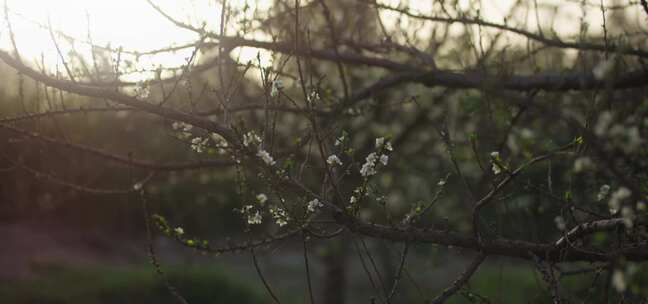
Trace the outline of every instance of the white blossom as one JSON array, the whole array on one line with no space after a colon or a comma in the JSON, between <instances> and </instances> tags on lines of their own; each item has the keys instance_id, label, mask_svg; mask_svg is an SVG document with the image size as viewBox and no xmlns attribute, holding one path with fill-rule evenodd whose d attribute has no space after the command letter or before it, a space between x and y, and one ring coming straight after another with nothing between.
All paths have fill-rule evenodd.
<instances>
[{"instance_id":1,"label":"white blossom","mask_svg":"<svg viewBox=\"0 0 648 304\"><path fill-rule=\"evenodd\" d=\"M492 166L492 170L495 175L497 175L501 173L502 172L502 168L496 163L493 163Z\"/></svg>"},{"instance_id":2,"label":"white blossom","mask_svg":"<svg viewBox=\"0 0 648 304\"><path fill-rule=\"evenodd\" d=\"M556 216L554 220L557 228L562 231L566 229L566 223L563 217L561 216Z\"/></svg>"},{"instance_id":3,"label":"white blossom","mask_svg":"<svg viewBox=\"0 0 648 304\"><path fill-rule=\"evenodd\" d=\"M610 186L606 184L601 186L597 195L597 201L601 201L607 197L609 193L610 187Z\"/></svg>"},{"instance_id":4,"label":"white blossom","mask_svg":"<svg viewBox=\"0 0 648 304\"><path fill-rule=\"evenodd\" d=\"M578 157L574 162L574 172L578 173L588 169L590 169L595 165L589 157Z\"/></svg>"},{"instance_id":5,"label":"white blossom","mask_svg":"<svg viewBox=\"0 0 648 304\"><path fill-rule=\"evenodd\" d=\"M215 144L219 147L224 148L228 147L228 142L219 134L215 133L211 133L210 136L210 137Z\"/></svg>"},{"instance_id":6,"label":"white blossom","mask_svg":"<svg viewBox=\"0 0 648 304\"><path fill-rule=\"evenodd\" d=\"M393 147L391 143L392 142L386 142L385 146L385 150L390 151L390 152L393 151Z\"/></svg>"},{"instance_id":7,"label":"white blossom","mask_svg":"<svg viewBox=\"0 0 648 304\"><path fill-rule=\"evenodd\" d=\"M627 153L631 153L634 152L642 146L643 140L640 135L639 128L636 126L629 127L618 124L611 127L608 133L608 136L618 142L620 147Z\"/></svg>"},{"instance_id":8,"label":"white blossom","mask_svg":"<svg viewBox=\"0 0 648 304\"><path fill-rule=\"evenodd\" d=\"M602 80L606 78L611 73L614 68L614 60L615 59L612 58L605 60L596 65L592 71L592 72L594 76L597 80Z\"/></svg>"},{"instance_id":9,"label":"white blossom","mask_svg":"<svg viewBox=\"0 0 648 304\"><path fill-rule=\"evenodd\" d=\"M276 220L277 226L278 224L281 228L282 227L288 224L288 221L283 218L277 218Z\"/></svg>"},{"instance_id":10,"label":"white blossom","mask_svg":"<svg viewBox=\"0 0 648 304\"><path fill-rule=\"evenodd\" d=\"M243 135L243 145L247 147L251 144L257 145L261 143L262 141L262 139L253 131L249 131L249 132Z\"/></svg>"},{"instance_id":11,"label":"white blossom","mask_svg":"<svg viewBox=\"0 0 648 304\"><path fill-rule=\"evenodd\" d=\"M180 133L180 138L187 139L191 137L192 135L190 131L192 130L193 126L189 124L182 122L172 122L172 127L175 131L179 131Z\"/></svg>"},{"instance_id":12,"label":"white blossom","mask_svg":"<svg viewBox=\"0 0 648 304\"><path fill-rule=\"evenodd\" d=\"M227 141L219 134L215 133L211 133L210 136L210 137L215 144L220 145L227 147L228 145Z\"/></svg>"},{"instance_id":13,"label":"white blossom","mask_svg":"<svg viewBox=\"0 0 648 304\"><path fill-rule=\"evenodd\" d=\"M265 204L265 203L268 199L266 195L262 193L261 193L256 196L256 198L257 202L262 205Z\"/></svg>"},{"instance_id":14,"label":"white blossom","mask_svg":"<svg viewBox=\"0 0 648 304\"><path fill-rule=\"evenodd\" d=\"M627 153L631 153L635 152L640 148L641 148L644 141L641 136L641 133L639 127L621 123L613 124L614 116L610 111L605 111L600 114L597 122L594 127L594 131L597 136L606 137L611 142L616 145ZM633 121L632 117L628 121L629 122Z\"/></svg>"},{"instance_id":15,"label":"white blossom","mask_svg":"<svg viewBox=\"0 0 648 304\"><path fill-rule=\"evenodd\" d=\"M249 225L260 224L262 223L262 215L260 211L259 210L255 210L254 206L250 205L246 205L241 208L240 213L244 215L246 218L246 220Z\"/></svg>"},{"instance_id":16,"label":"white blossom","mask_svg":"<svg viewBox=\"0 0 648 304\"><path fill-rule=\"evenodd\" d=\"M198 153L203 153L206 149L210 138L206 138L196 137L191 140L191 148Z\"/></svg>"},{"instance_id":17,"label":"white blossom","mask_svg":"<svg viewBox=\"0 0 648 304\"><path fill-rule=\"evenodd\" d=\"M136 191L138 191L142 190L143 186L142 183L136 183L133 185L133 189Z\"/></svg>"},{"instance_id":18,"label":"white blossom","mask_svg":"<svg viewBox=\"0 0 648 304\"><path fill-rule=\"evenodd\" d=\"M375 139L375 148L377 149L381 149L383 148L388 151L393 151L393 148L390 141L386 141L384 137L380 137Z\"/></svg>"},{"instance_id":19,"label":"white blossom","mask_svg":"<svg viewBox=\"0 0 648 304\"><path fill-rule=\"evenodd\" d=\"M337 146L338 146L344 143L347 138L346 137L346 132L343 131L342 135L337 138L336 139L334 145Z\"/></svg>"},{"instance_id":20,"label":"white blossom","mask_svg":"<svg viewBox=\"0 0 648 304\"><path fill-rule=\"evenodd\" d=\"M174 230L175 234L179 236L183 235L184 233L184 231L182 227L176 227Z\"/></svg>"},{"instance_id":21,"label":"white blossom","mask_svg":"<svg viewBox=\"0 0 648 304\"><path fill-rule=\"evenodd\" d=\"M625 187L621 187L611 195L610 199L608 203L610 213L615 213L619 210L624 199L628 198L631 195L631 191Z\"/></svg>"},{"instance_id":22,"label":"white blossom","mask_svg":"<svg viewBox=\"0 0 648 304\"><path fill-rule=\"evenodd\" d=\"M366 157L366 161L362 166L360 172L361 175L365 177L371 176L376 174L377 172L375 168L378 157L376 153L372 152Z\"/></svg>"},{"instance_id":23,"label":"white blossom","mask_svg":"<svg viewBox=\"0 0 648 304\"><path fill-rule=\"evenodd\" d=\"M175 122L172 124L172 128L177 131L183 131L188 132L192 130L193 126L190 124L189 124L182 122Z\"/></svg>"},{"instance_id":24,"label":"white blossom","mask_svg":"<svg viewBox=\"0 0 648 304\"><path fill-rule=\"evenodd\" d=\"M283 82L280 80L278 79L272 82L271 92L270 95L273 97L275 97L279 95L280 89L281 91L284 87Z\"/></svg>"},{"instance_id":25,"label":"white blossom","mask_svg":"<svg viewBox=\"0 0 648 304\"><path fill-rule=\"evenodd\" d=\"M261 224L262 222L262 217L261 213L257 210L254 214L248 214L247 219L247 223L250 225Z\"/></svg>"},{"instance_id":26,"label":"white blossom","mask_svg":"<svg viewBox=\"0 0 648 304\"><path fill-rule=\"evenodd\" d=\"M337 165L342 166L343 164L339 158L335 155L330 155L327 159L326 163L332 166Z\"/></svg>"},{"instance_id":27,"label":"white blossom","mask_svg":"<svg viewBox=\"0 0 648 304\"><path fill-rule=\"evenodd\" d=\"M307 203L307 210L310 212L314 212L319 208L323 207L323 204L316 198Z\"/></svg>"},{"instance_id":28,"label":"white blossom","mask_svg":"<svg viewBox=\"0 0 648 304\"><path fill-rule=\"evenodd\" d=\"M490 153L490 154L492 165L491 169L495 175L502 173L503 169L503 167L498 163L500 160L500 154L498 151L494 151Z\"/></svg>"},{"instance_id":29,"label":"white blossom","mask_svg":"<svg viewBox=\"0 0 648 304\"><path fill-rule=\"evenodd\" d=\"M594 128L595 133L597 136L601 136L605 135L613 119L613 114L609 111L605 111L600 114L596 124Z\"/></svg>"},{"instance_id":30,"label":"white blossom","mask_svg":"<svg viewBox=\"0 0 648 304\"><path fill-rule=\"evenodd\" d=\"M634 210L628 206L624 206L621 210L621 214L623 222L625 227L629 229L633 227L633 225L635 217Z\"/></svg>"},{"instance_id":31,"label":"white blossom","mask_svg":"<svg viewBox=\"0 0 648 304\"><path fill-rule=\"evenodd\" d=\"M382 148L384 144L385 140L385 138L384 137L380 137L375 139L375 148L378 149Z\"/></svg>"},{"instance_id":32,"label":"white blossom","mask_svg":"<svg viewBox=\"0 0 648 304\"><path fill-rule=\"evenodd\" d=\"M151 90L148 84L148 82L140 81L136 84L135 91L136 96L142 99L146 99L150 97Z\"/></svg>"},{"instance_id":33,"label":"white blossom","mask_svg":"<svg viewBox=\"0 0 648 304\"><path fill-rule=\"evenodd\" d=\"M627 286L626 277L625 279L625 274L622 270L616 269L613 274L612 279L612 284L614 287L618 292L622 292L626 290Z\"/></svg>"},{"instance_id":34,"label":"white blossom","mask_svg":"<svg viewBox=\"0 0 648 304\"><path fill-rule=\"evenodd\" d=\"M349 201L351 205L352 204L355 204L357 202L357 198L355 196L351 196Z\"/></svg>"},{"instance_id":35,"label":"white blossom","mask_svg":"<svg viewBox=\"0 0 648 304\"><path fill-rule=\"evenodd\" d=\"M316 91L311 91L307 97L307 102L312 105L313 104L320 100L320 96L318 92Z\"/></svg>"},{"instance_id":36,"label":"white blossom","mask_svg":"<svg viewBox=\"0 0 648 304\"><path fill-rule=\"evenodd\" d=\"M446 180L442 179L436 184L439 186L444 186L446 184Z\"/></svg>"},{"instance_id":37,"label":"white blossom","mask_svg":"<svg viewBox=\"0 0 648 304\"><path fill-rule=\"evenodd\" d=\"M626 129L624 140L625 139L624 145L622 147L623 150L628 153L637 151L643 144L643 140L641 137L639 130L637 126L632 127Z\"/></svg>"},{"instance_id":38,"label":"white blossom","mask_svg":"<svg viewBox=\"0 0 648 304\"><path fill-rule=\"evenodd\" d=\"M384 155L381 155L379 159L380 163L382 163L385 167L388 163L389 158L388 156L383 154Z\"/></svg>"},{"instance_id":39,"label":"white blossom","mask_svg":"<svg viewBox=\"0 0 648 304\"><path fill-rule=\"evenodd\" d=\"M282 227L288 224L288 222L290 218L285 210L279 207L272 207L271 209L270 207L270 212L275 220L276 224Z\"/></svg>"},{"instance_id":40,"label":"white blossom","mask_svg":"<svg viewBox=\"0 0 648 304\"><path fill-rule=\"evenodd\" d=\"M272 157L267 151L263 150L259 150L256 155L264 161L267 165L271 166L275 164L276 163Z\"/></svg>"},{"instance_id":41,"label":"white blossom","mask_svg":"<svg viewBox=\"0 0 648 304\"><path fill-rule=\"evenodd\" d=\"M523 128L519 131L521 139L530 140L534 139L535 135L533 131L527 128Z\"/></svg>"}]
</instances>

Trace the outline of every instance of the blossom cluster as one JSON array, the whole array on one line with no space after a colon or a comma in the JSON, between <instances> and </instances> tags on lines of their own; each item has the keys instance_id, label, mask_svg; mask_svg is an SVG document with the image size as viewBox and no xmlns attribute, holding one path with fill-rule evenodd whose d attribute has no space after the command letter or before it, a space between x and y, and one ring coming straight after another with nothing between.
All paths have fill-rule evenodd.
<instances>
[{"instance_id":1,"label":"blossom cluster","mask_svg":"<svg viewBox=\"0 0 648 304\"><path fill-rule=\"evenodd\" d=\"M554 223L555 221L556 226L559 230L563 231L567 228L565 220L562 216L558 216L554 218Z\"/></svg>"},{"instance_id":2,"label":"blossom cluster","mask_svg":"<svg viewBox=\"0 0 648 304\"><path fill-rule=\"evenodd\" d=\"M320 100L320 96L318 92L314 90L312 91L311 91L307 97L307 102L309 105L313 105L319 101Z\"/></svg>"},{"instance_id":3,"label":"blossom cluster","mask_svg":"<svg viewBox=\"0 0 648 304\"><path fill-rule=\"evenodd\" d=\"M635 263L621 263L621 265L616 266L611 278L611 284L617 291L621 293L625 291L629 287L629 283L637 273L639 269ZM622 266L623 264L627 264L623 267Z\"/></svg>"},{"instance_id":4,"label":"blossom cluster","mask_svg":"<svg viewBox=\"0 0 648 304\"><path fill-rule=\"evenodd\" d=\"M281 227L287 225L290 218L286 211L282 208L274 206L272 206L269 210L277 225Z\"/></svg>"},{"instance_id":5,"label":"blossom cluster","mask_svg":"<svg viewBox=\"0 0 648 304\"><path fill-rule=\"evenodd\" d=\"M355 189L354 188L353 194L349 199L349 201L350 207L355 208L355 206L357 203L359 198L361 198L365 194L362 187L360 187Z\"/></svg>"},{"instance_id":6,"label":"blossom cluster","mask_svg":"<svg viewBox=\"0 0 648 304\"><path fill-rule=\"evenodd\" d=\"M262 207L266 203L268 199L266 195L262 193L261 193L256 196L257 203L258 202Z\"/></svg>"},{"instance_id":7,"label":"blossom cluster","mask_svg":"<svg viewBox=\"0 0 648 304\"><path fill-rule=\"evenodd\" d=\"M148 82L143 81L139 81L136 85L134 91L135 94L138 98L143 99L147 99L149 98L151 94L151 90L149 85Z\"/></svg>"},{"instance_id":8,"label":"blossom cluster","mask_svg":"<svg viewBox=\"0 0 648 304\"><path fill-rule=\"evenodd\" d=\"M492 166L491 168L493 172L493 174L497 175L501 173L505 168L502 164L502 160L500 156L500 152L494 151L490 153L490 155Z\"/></svg>"},{"instance_id":9,"label":"blossom cluster","mask_svg":"<svg viewBox=\"0 0 648 304\"><path fill-rule=\"evenodd\" d=\"M327 162L328 165L335 166L335 165L342 166L343 164L339 157L337 155L333 154L328 157L326 162Z\"/></svg>"},{"instance_id":10,"label":"blossom cluster","mask_svg":"<svg viewBox=\"0 0 648 304\"><path fill-rule=\"evenodd\" d=\"M620 209L624 200L630 197L631 193L631 192L628 188L624 187L620 187L620 188L611 194L610 199L608 202L609 210L611 214L617 213Z\"/></svg>"},{"instance_id":11,"label":"blossom cluster","mask_svg":"<svg viewBox=\"0 0 648 304\"><path fill-rule=\"evenodd\" d=\"M642 146L645 140L642 138L640 130L637 124L637 118L632 116L628 117L625 122L613 124L614 118L614 114L609 111L605 111L599 115L596 125L594 127L594 133L599 137L608 139L609 142L620 148L627 153L632 153L638 151Z\"/></svg>"},{"instance_id":12,"label":"blossom cluster","mask_svg":"<svg viewBox=\"0 0 648 304\"><path fill-rule=\"evenodd\" d=\"M262 223L263 218L263 214L262 209L267 201L268 201L268 197L264 193L260 193L255 196L256 202L256 206L252 204L248 205L244 205L239 211L245 218L248 225L258 225Z\"/></svg>"},{"instance_id":13,"label":"blossom cluster","mask_svg":"<svg viewBox=\"0 0 648 304\"><path fill-rule=\"evenodd\" d=\"M609 193L610 190L610 186L606 184L605 184L601 186L597 195L597 201L601 201L607 197Z\"/></svg>"},{"instance_id":14,"label":"blossom cluster","mask_svg":"<svg viewBox=\"0 0 648 304\"><path fill-rule=\"evenodd\" d=\"M277 97L282 89L284 88L284 86L283 82L279 79L275 80L274 80L271 85L271 90L270 95L273 97Z\"/></svg>"},{"instance_id":15,"label":"blossom cluster","mask_svg":"<svg viewBox=\"0 0 648 304\"><path fill-rule=\"evenodd\" d=\"M307 203L307 210L310 212L314 212L318 210L319 208L323 207L323 204L318 200L320 199L315 198Z\"/></svg>"},{"instance_id":16,"label":"blossom cluster","mask_svg":"<svg viewBox=\"0 0 648 304\"><path fill-rule=\"evenodd\" d=\"M209 143L209 138L196 137L191 140L191 149L198 153L202 153L206 150Z\"/></svg>"},{"instance_id":17,"label":"blossom cluster","mask_svg":"<svg viewBox=\"0 0 648 304\"><path fill-rule=\"evenodd\" d=\"M271 166L275 165L276 163L271 154L262 148L262 138L253 131L250 131L243 135L243 145L246 147L257 146L257 151L256 156L260 158L266 165Z\"/></svg>"},{"instance_id":18,"label":"blossom cluster","mask_svg":"<svg viewBox=\"0 0 648 304\"><path fill-rule=\"evenodd\" d=\"M251 204L245 205L240 209L235 209L241 214L248 225L258 225L262 224L265 211L263 210L267 210L274 220L277 225L281 227L287 225L291 218L286 210L275 205L268 206L269 197L264 193L260 193L255 196L255 202ZM316 199L308 203L309 209L314 211L323 205ZM282 203L286 202L282 199L281 199Z\"/></svg>"},{"instance_id":19,"label":"blossom cluster","mask_svg":"<svg viewBox=\"0 0 648 304\"><path fill-rule=\"evenodd\" d=\"M222 154L226 154L226 148L229 146L226 140L220 135L216 133L211 133L206 137L197 136L193 138L194 134L192 133L193 125L182 122L173 122L172 125L173 130L179 132L179 138L185 140L189 140L191 149L198 153L204 153L207 149L211 147L216 148L217 153Z\"/></svg>"},{"instance_id":20,"label":"blossom cluster","mask_svg":"<svg viewBox=\"0 0 648 304\"><path fill-rule=\"evenodd\" d=\"M389 157L386 153L393 151L393 147L389 141L386 141L384 137L380 137L375 139L375 147L378 152L372 152L365 158L365 162L362 166L360 170L360 174L364 177L369 177L375 175L377 172L377 167L380 163L385 167L388 163Z\"/></svg>"},{"instance_id":21,"label":"blossom cluster","mask_svg":"<svg viewBox=\"0 0 648 304\"><path fill-rule=\"evenodd\" d=\"M256 155L263 160L263 162L270 166L274 165L276 162L270 154L266 151L262 149L259 149Z\"/></svg>"},{"instance_id":22,"label":"blossom cluster","mask_svg":"<svg viewBox=\"0 0 648 304\"><path fill-rule=\"evenodd\" d=\"M191 131L194 127L190 124L189 124L182 122L173 122L172 125L173 130L181 132L180 133L180 137L184 139L190 138L192 135Z\"/></svg>"},{"instance_id":23,"label":"blossom cluster","mask_svg":"<svg viewBox=\"0 0 648 304\"><path fill-rule=\"evenodd\" d=\"M252 205L245 205L240 209L240 213L247 219L247 224L252 225L257 225L262 223L262 215L260 210L256 208Z\"/></svg>"},{"instance_id":24,"label":"blossom cluster","mask_svg":"<svg viewBox=\"0 0 648 304\"><path fill-rule=\"evenodd\" d=\"M226 152L226 148L230 147L229 146L227 141L220 135L216 133L211 133L210 135L211 139L214 143L218 153L221 154L225 154Z\"/></svg>"},{"instance_id":25,"label":"blossom cluster","mask_svg":"<svg viewBox=\"0 0 648 304\"><path fill-rule=\"evenodd\" d=\"M348 135L347 133L343 131L341 136L337 138L336 139L334 143L335 146L340 146L344 144L347 140L348 139Z\"/></svg>"},{"instance_id":26,"label":"blossom cluster","mask_svg":"<svg viewBox=\"0 0 648 304\"><path fill-rule=\"evenodd\" d=\"M578 173L587 170L594 168L594 164L590 158L588 157L578 157L574 162L574 172Z\"/></svg>"},{"instance_id":27,"label":"blossom cluster","mask_svg":"<svg viewBox=\"0 0 648 304\"><path fill-rule=\"evenodd\" d=\"M257 151L256 156L260 158L264 163L272 167L276 162L270 154L270 153L262 148L263 139L253 131L250 131L243 135L243 144L245 147L256 146L258 150Z\"/></svg>"},{"instance_id":28,"label":"blossom cluster","mask_svg":"<svg viewBox=\"0 0 648 304\"><path fill-rule=\"evenodd\" d=\"M247 147L251 145L257 145L261 144L262 140L254 131L250 131L243 135L243 144L246 148Z\"/></svg>"}]
</instances>

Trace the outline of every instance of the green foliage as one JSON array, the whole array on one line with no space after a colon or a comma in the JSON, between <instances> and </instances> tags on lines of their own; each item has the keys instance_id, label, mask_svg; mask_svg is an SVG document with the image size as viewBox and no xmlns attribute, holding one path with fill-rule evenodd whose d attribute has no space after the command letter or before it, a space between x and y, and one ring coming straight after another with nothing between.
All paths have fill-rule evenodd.
<instances>
[{"instance_id":1,"label":"green foliage","mask_svg":"<svg viewBox=\"0 0 648 304\"><path fill-rule=\"evenodd\" d=\"M106 267L84 268L68 268L50 264L43 269L40 278L17 281L0 282L0 303L62 303L106 304L111 303L176 303L175 299L171 296L160 277L148 265L131 268L110 268ZM190 303L261 303L263 298L260 293L222 268L207 266L186 268L174 267L167 270L168 279Z\"/></svg>"}]
</instances>

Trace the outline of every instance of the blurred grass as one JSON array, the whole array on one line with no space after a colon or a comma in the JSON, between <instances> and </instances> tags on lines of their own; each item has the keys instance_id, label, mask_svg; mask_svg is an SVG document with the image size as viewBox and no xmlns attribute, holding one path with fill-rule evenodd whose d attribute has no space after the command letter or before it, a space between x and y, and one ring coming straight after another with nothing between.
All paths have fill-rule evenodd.
<instances>
[{"instance_id":1,"label":"blurred grass","mask_svg":"<svg viewBox=\"0 0 648 304\"><path fill-rule=\"evenodd\" d=\"M128 267L93 266L84 268L41 263L34 266L34 270L40 275L36 278L26 280L0 281L0 303L15 304L55 304L64 303L68 304L149 303L171 304L176 302L164 285L161 279L150 265L144 264ZM236 272L223 265L208 264L204 265L184 267L176 266L164 268L170 281L190 303L270 303L271 299L260 286L257 278L253 281L245 281L246 274ZM542 280L531 265L515 263L506 263L500 264L491 263L483 265L470 281L470 293L463 289L448 300L448 304L481 303L551 303L551 299ZM566 300L579 302L584 300L588 303L600 303L606 288L604 276L599 277L597 284L594 273L576 276L571 276L562 280L561 294ZM276 283L276 291L284 303L307 303L302 289ZM348 292L352 303L367 303L372 296L370 290L361 290L350 288ZM397 303L423 303L420 294L411 289ZM297 274L290 271L282 272L282 280L295 279ZM440 294L441 290L429 290L428 299ZM614 301L619 299L619 294L612 292L609 298ZM641 286L644 282L643 275L635 282ZM628 299L637 299L627 294ZM629 301L628 303L646 303Z\"/></svg>"},{"instance_id":2,"label":"blurred grass","mask_svg":"<svg viewBox=\"0 0 648 304\"><path fill-rule=\"evenodd\" d=\"M0 303L14 304L40 303L55 304L60 303L73 304L77 303L92 304L123 303L176 303L161 279L150 265L139 265L132 267L116 268L104 267L76 268L57 265L40 265L39 269L39 278L0 282ZM165 271L170 281L190 303L263 303L265 298L255 287L246 283L239 277L221 267L211 266L192 266L188 267L166 267Z\"/></svg>"},{"instance_id":3,"label":"blurred grass","mask_svg":"<svg viewBox=\"0 0 648 304\"><path fill-rule=\"evenodd\" d=\"M487 264L482 266L476 274L470 280L470 293L464 289L456 294L447 301L448 304L481 303L553 303L547 288L547 285L536 271L532 265L512 264ZM604 294L607 288L606 273L598 275L594 272L584 274L565 277L560 280L560 296L569 303L604 303ZM626 303L647 303L645 298L646 288L646 272L639 269L632 279L633 283L628 284L630 293L624 293ZM621 295L610 288L609 299L611 303L616 303L621 300ZM586 263L571 265L576 269L586 269L592 266Z\"/></svg>"},{"instance_id":4,"label":"blurred grass","mask_svg":"<svg viewBox=\"0 0 648 304\"><path fill-rule=\"evenodd\" d=\"M471 291L475 293L471 297L467 296L461 296L461 292L457 293L446 302L449 304L482 303L478 297L486 298L492 303L550 303L551 301L538 285L533 273L528 267L522 267L519 265L497 265L489 264L487 265L482 265L477 273L471 278L470 283ZM442 292L439 289L438 293Z\"/></svg>"},{"instance_id":5,"label":"blurred grass","mask_svg":"<svg viewBox=\"0 0 648 304\"><path fill-rule=\"evenodd\" d=\"M544 287L542 281L539 286L532 270L527 267L516 265L505 265L499 266L490 264L480 270L471 280L471 286L476 293L488 299L493 303L502 303L503 301L507 303L550 303L551 300L543 290ZM467 297L455 297L456 300L462 299L462 301L449 301L449 303L471 303Z\"/></svg>"}]
</instances>

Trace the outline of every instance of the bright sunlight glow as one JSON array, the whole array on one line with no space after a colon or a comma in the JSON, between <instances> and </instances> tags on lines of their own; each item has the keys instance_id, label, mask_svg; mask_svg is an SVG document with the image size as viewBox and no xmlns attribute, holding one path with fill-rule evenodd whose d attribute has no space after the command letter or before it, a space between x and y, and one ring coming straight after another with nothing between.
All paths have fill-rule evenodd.
<instances>
[{"instance_id":1,"label":"bright sunlight glow","mask_svg":"<svg viewBox=\"0 0 648 304\"><path fill-rule=\"evenodd\" d=\"M157 12L144 0L60 0L54 1L32 0L7 0L8 18L16 40L16 45L21 56L49 69L60 68L61 60L49 31L48 23L55 30L54 36L63 56L68 57L72 49L86 59L92 58L90 44L126 50L143 52L198 41L197 34L174 25ZM204 22L207 29L218 33L221 11L220 1L206 0L179 1L175 0L154 0L154 3L174 17L198 27ZM546 0L542 4L557 4L562 8L551 22L553 26L566 36L578 34L578 19L586 17L593 31L599 31L600 15L593 11L587 16L582 16L577 1L558 4L553 0ZM481 17L492 22L503 23L514 1L510 0L459 0L459 10L480 11ZM136 64L137 69L154 70L158 67L178 67L183 65L193 50L189 48L182 51L152 56L142 56ZM269 51L241 47L233 54L239 62L257 61L257 53L261 55L261 66L271 65L272 61ZM228 0L228 4L234 9L252 8L246 14L268 11L274 0ZM528 10L516 12L509 21L515 24L526 24L532 32L538 30L541 22L536 22L535 15ZM8 50L13 49L4 10L0 6L0 48ZM434 10L434 1L408 0L409 8L425 14ZM381 12L388 30L398 26L397 21L406 23L399 26L407 26L407 18L399 18L391 12ZM264 33L246 33L246 38L265 40L270 39ZM231 20L226 34L236 35L235 20ZM423 41L431 33L431 29L417 32ZM380 0L385 4L396 5L401 1L391 0ZM151 77L150 73L145 76L139 74L139 78Z\"/></svg>"},{"instance_id":2,"label":"bright sunlight glow","mask_svg":"<svg viewBox=\"0 0 648 304\"><path fill-rule=\"evenodd\" d=\"M145 0L61 0L53 1L31 0L7 0L9 22L14 34L18 50L23 58L29 58L49 68L62 64L47 25L51 24L55 37L63 55L67 56L72 48L87 59L91 57L90 44L126 50L143 52L197 41L199 37L195 33L175 26L152 8ZM216 1L193 1L155 0L154 2L176 18L200 27L199 22L205 22L208 29L218 32L221 10L221 5ZM187 49L179 52L153 56L141 56L137 68L154 69L158 66L171 67L183 65L193 50ZM6 50L13 49L3 8L1 8L0 47ZM269 8L270 0L238 0L228 1L228 5L238 9L247 3L261 10ZM258 50L248 48L238 52L239 59L243 61L256 60ZM267 53L261 65L269 65L269 59ZM65 38L72 37L74 41Z\"/></svg>"}]
</instances>

